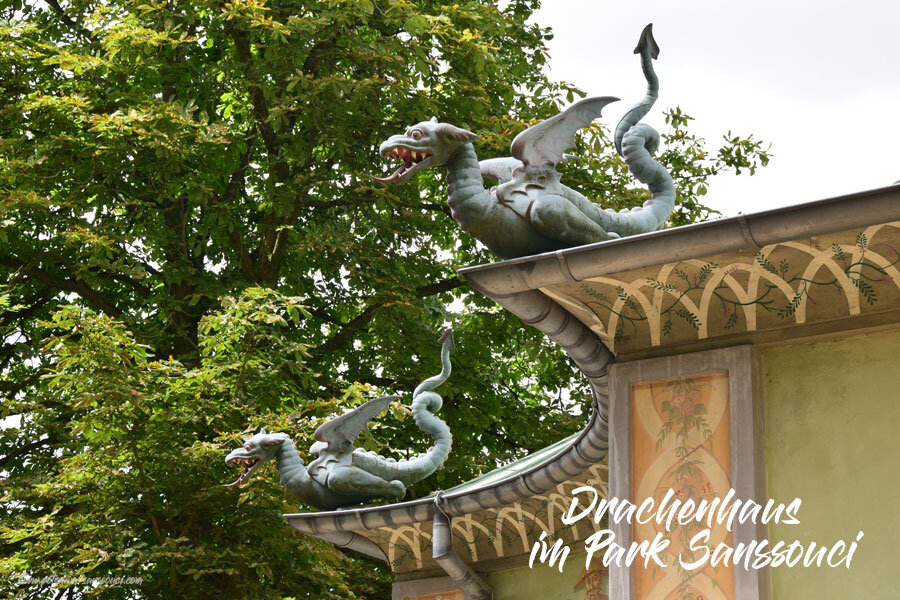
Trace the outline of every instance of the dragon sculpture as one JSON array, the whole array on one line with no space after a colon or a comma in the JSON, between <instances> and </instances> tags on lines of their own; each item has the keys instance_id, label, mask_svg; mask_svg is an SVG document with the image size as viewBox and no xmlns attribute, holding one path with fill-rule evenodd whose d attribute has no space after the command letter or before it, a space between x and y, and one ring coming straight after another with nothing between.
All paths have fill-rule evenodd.
<instances>
[{"instance_id":1,"label":"dragon sculpture","mask_svg":"<svg viewBox=\"0 0 900 600\"><path fill-rule=\"evenodd\" d=\"M371 418L383 412L397 396L385 396L367 402L355 409L326 422L315 431L310 453L319 456L306 467L288 434L282 433L268 433L263 429L246 441L243 447L232 451L225 459L227 465L241 464L246 465L238 479L226 486L240 485L254 472L267 462L275 459L281 483L287 492L304 504L327 510L345 507L376 498L400 499L406 494L406 487L430 475L443 464L450 452L452 440L450 430L442 420L434 415L442 406L442 399L434 390L449 377L451 370L449 355L454 346L452 330L447 329L440 339L442 368L439 374L422 382L413 393L412 413L417 426L433 438L434 444L428 451L409 460L386 458L352 445Z\"/></svg>"},{"instance_id":2,"label":"dragon sculpture","mask_svg":"<svg viewBox=\"0 0 900 600\"><path fill-rule=\"evenodd\" d=\"M555 165L566 159L565 150L574 147L576 132L600 116L604 107L619 98L595 97L581 100L560 113L518 134L511 146L511 157L478 161L472 142L478 137L469 131L434 119L413 125L403 134L392 136L379 147L382 157L402 160L401 166L389 177L375 179L384 183L404 184L416 173L432 166L445 166L451 214L462 228L501 258L513 258L653 231L662 227L674 207L675 190L671 175L652 157L659 145L659 134L652 127L638 122L649 112L658 95L658 80L651 61L658 57L659 49L653 37L651 24L643 30L635 53L640 55L643 72L648 84L646 96L626 113L615 130L615 146L635 178L648 186L652 196L643 206L618 212L600 207L578 192L562 184ZM481 177L495 178L500 184L487 191Z\"/></svg>"}]
</instances>

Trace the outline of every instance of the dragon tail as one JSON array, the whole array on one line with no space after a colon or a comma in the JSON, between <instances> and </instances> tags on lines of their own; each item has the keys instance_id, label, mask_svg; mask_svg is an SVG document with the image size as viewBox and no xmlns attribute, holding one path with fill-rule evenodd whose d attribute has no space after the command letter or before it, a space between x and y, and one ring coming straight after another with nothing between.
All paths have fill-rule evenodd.
<instances>
[{"instance_id":1,"label":"dragon tail","mask_svg":"<svg viewBox=\"0 0 900 600\"><path fill-rule=\"evenodd\" d=\"M643 30L638 44L633 53L640 55L642 69L648 85L645 97L633 106L622 118L616 127L614 139L615 147L618 154L624 156L623 149L623 139L626 133L642 119L651 109L658 97L659 87L659 82L651 61L659 56L659 49L652 34L652 24L648 24Z\"/></svg>"},{"instance_id":2,"label":"dragon tail","mask_svg":"<svg viewBox=\"0 0 900 600\"><path fill-rule=\"evenodd\" d=\"M659 145L659 133L650 126L639 122L650 110L658 97L659 81L651 62L659 55L659 48L652 34L652 23L643 30L635 52L640 55L643 72L648 85L645 97L631 108L622 118L616 127L614 141L617 152L624 158L633 176L649 187L651 198L641 207L616 212L611 210L601 211L599 224L609 231L625 236L657 230L665 223L674 207L675 197L674 183L666 169L652 157Z\"/></svg>"},{"instance_id":3,"label":"dragon tail","mask_svg":"<svg viewBox=\"0 0 900 600\"><path fill-rule=\"evenodd\" d=\"M434 414L442 408L442 398L433 390L444 382L450 376L451 368L449 355L454 346L452 330L448 328L440 339L442 346L441 358L443 367L439 374L427 379L417 386L413 394L412 412L415 423L423 431L433 437L434 443L429 450L410 459L402 459L398 461L359 449L354 452L354 462L366 470L387 480L399 480L406 486L421 480L430 475L441 466L448 456L451 448L452 436L447 424Z\"/></svg>"},{"instance_id":4,"label":"dragon tail","mask_svg":"<svg viewBox=\"0 0 900 600\"><path fill-rule=\"evenodd\" d=\"M441 356L442 370L438 375L427 379L417 386L413 394L412 412L416 425L433 438L434 444L428 451L406 462L408 469L405 478L399 478L406 484L423 479L431 474L443 464L450 452L452 440L451 433L445 422L434 414L442 408L442 398L433 390L444 382L449 377L451 370L450 353L454 347L453 330L447 329L440 339L442 346Z\"/></svg>"}]
</instances>

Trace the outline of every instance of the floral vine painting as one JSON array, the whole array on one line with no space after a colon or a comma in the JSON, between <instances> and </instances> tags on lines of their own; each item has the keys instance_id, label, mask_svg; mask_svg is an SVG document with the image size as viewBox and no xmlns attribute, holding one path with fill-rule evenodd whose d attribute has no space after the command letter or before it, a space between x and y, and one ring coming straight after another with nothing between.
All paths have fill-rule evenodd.
<instances>
[{"instance_id":1,"label":"floral vine painting","mask_svg":"<svg viewBox=\"0 0 900 600\"><path fill-rule=\"evenodd\" d=\"M649 496L660 502L671 489L678 500L711 501L715 496L724 497L730 488L730 417L727 372L719 372L633 385L631 393L632 475L632 498L638 505ZM645 568L639 563L634 569L635 599L662 598L669 600L730 600L734 598L734 578L732 569L707 567L700 570L688 571L681 568L678 559L679 553L689 563L692 559L688 541L707 524L694 522L682 526L675 523L667 532L665 525L653 522L643 525L635 523L633 534L635 541L652 540L658 531L671 541L666 559L667 568ZM730 535L724 527L712 527L712 542L730 541Z\"/></svg>"}]
</instances>

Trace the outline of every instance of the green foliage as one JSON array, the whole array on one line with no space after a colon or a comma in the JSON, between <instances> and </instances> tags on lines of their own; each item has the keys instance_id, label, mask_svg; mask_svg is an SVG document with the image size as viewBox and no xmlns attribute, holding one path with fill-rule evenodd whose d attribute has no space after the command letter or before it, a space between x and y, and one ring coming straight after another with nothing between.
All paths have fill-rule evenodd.
<instances>
[{"instance_id":1,"label":"green foliage","mask_svg":"<svg viewBox=\"0 0 900 600\"><path fill-rule=\"evenodd\" d=\"M0 9L0 361L0 418L20 415L20 425L0 430L0 576L142 577L142 585L105 588L76 583L68 597L241 598L385 598L385 571L290 530L279 515L299 508L287 504L270 466L244 491L219 487L229 477L222 460L238 433L264 426L289 432L303 451L315 426L328 416L381 391L407 392L440 369L436 338L446 322L453 322L458 345L442 414L454 432L454 452L443 470L410 491L413 496L453 485L577 430L590 397L575 368L539 335L462 285L453 268L493 259L453 224L443 200L443 183L433 174L421 176L418 188L374 186L379 141L433 115L480 133L477 150L482 157L506 155L513 135L553 112L580 92L545 77L549 31L529 22L538 0L437 2L424 0L234 0L148 0L15 2ZM692 221L710 212L699 202L709 177L727 168L751 170L769 159L757 141L729 137L713 159L686 129L688 116L671 110L662 156L676 178L681 196L675 223ZM578 144L584 155L569 182L609 206L626 207L645 199L610 152L606 131L597 125ZM419 452L428 446L399 404L361 441L383 453ZM50 585L1 585L0 592L36 598L54 594Z\"/></svg>"},{"instance_id":2,"label":"green foliage","mask_svg":"<svg viewBox=\"0 0 900 600\"><path fill-rule=\"evenodd\" d=\"M239 299L224 298L224 308L200 322L200 362L192 369L173 358L154 359L121 322L76 306L63 306L44 326L49 332L43 351L52 358L37 396L28 402L28 420L50 430L61 456L35 457L28 465L31 483L4 490L3 503L22 503L0 530L7 544L16 549L0 565L14 586L24 572L34 579L55 576L74 580L99 577L141 577L141 586L86 586L82 594L123 599L138 591L149 597L162 593L181 598L236 597L283 598L302 590L316 598L354 598L353 586L368 586L384 593L384 570L363 569L331 546L292 532L280 514L293 511L271 471L255 479L246 491L221 488L230 475L222 462L223 450L241 444L237 431L261 425L290 431L303 448L310 444L314 428L339 407L339 400L322 401L303 394L310 389L302 360L307 350L284 335L284 330L305 311L297 299L251 287ZM39 598L41 586L23 582L17 591ZM66 413L65 427L57 425L61 409ZM356 582L347 582L346 572L357 572Z\"/></svg>"}]
</instances>

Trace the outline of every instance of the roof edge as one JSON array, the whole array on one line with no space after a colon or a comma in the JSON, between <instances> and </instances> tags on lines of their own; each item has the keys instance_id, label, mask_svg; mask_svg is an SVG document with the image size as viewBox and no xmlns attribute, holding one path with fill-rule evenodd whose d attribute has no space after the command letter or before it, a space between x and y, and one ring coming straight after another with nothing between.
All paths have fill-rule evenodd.
<instances>
[{"instance_id":1,"label":"roof edge","mask_svg":"<svg viewBox=\"0 0 900 600\"><path fill-rule=\"evenodd\" d=\"M493 299L548 286L578 281L655 265L665 262L676 262L725 252L755 250L771 244L885 222L900 220L900 184L781 208L694 224L531 256L460 269L458 273L472 286Z\"/></svg>"}]
</instances>

